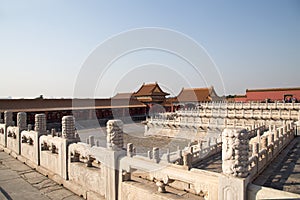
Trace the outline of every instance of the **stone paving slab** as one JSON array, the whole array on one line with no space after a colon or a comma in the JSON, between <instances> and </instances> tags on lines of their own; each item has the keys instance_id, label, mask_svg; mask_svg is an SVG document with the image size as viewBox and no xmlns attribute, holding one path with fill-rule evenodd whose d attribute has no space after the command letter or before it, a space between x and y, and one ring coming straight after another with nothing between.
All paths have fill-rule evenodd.
<instances>
[{"instance_id":1,"label":"stone paving slab","mask_svg":"<svg viewBox=\"0 0 300 200\"><path fill-rule=\"evenodd\" d=\"M50 198L40 192L35 188L23 179L19 177L18 177L16 178L15 178L0 182L0 186L2 190L2 194L8 199L12 199L16 200L20 199L27 200L37 199L44 200L49 200Z\"/></svg>"},{"instance_id":2,"label":"stone paving slab","mask_svg":"<svg viewBox=\"0 0 300 200\"><path fill-rule=\"evenodd\" d=\"M43 175L32 169L18 160L10 156L6 153L0 148L0 200L36 200L34 199L41 200L78 200L83 199L70 191L51 180Z\"/></svg>"},{"instance_id":3,"label":"stone paving slab","mask_svg":"<svg viewBox=\"0 0 300 200\"><path fill-rule=\"evenodd\" d=\"M193 165L194 168L196 168L209 171L220 173L222 172L222 158L221 153L218 153L214 155L201 161L200 162Z\"/></svg>"},{"instance_id":4,"label":"stone paving slab","mask_svg":"<svg viewBox=\"0 0 300 200\"><path fill-rule=\"evenodd\" d=\"M24 172L33 171L33 169L32 169L26 165L21 163L20 162L19 160L12 158L11 159L7 159L4 164L6 165L4 166L6 166L12 170L18 172Z\"/></svg>"},{"instance_id":5,"label":"stone paving slab","mask_svg":"<svg viewBox=\"0 0 300 200\"><path fill-rule=\"evenodd\" d=\"M0 172L0 180L1 182L6 181L13 179L15 179L19 177L19 176L16 172L12 171L9 169L1 169Z\"/></svg>"}]
</instances>

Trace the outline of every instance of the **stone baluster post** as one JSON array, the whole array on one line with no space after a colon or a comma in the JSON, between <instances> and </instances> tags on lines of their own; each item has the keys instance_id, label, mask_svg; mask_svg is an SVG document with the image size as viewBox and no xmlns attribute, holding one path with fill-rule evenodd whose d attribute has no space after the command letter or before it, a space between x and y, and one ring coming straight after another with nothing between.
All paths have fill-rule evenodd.
<instances>
[{"instance_id":1,"label":"stone baluster post","mask_svg":"<svg viewBox=\"0 0 300 200\"><path fill-rule=\"evenodd\" d=\"M268 141L267 137L262 137L261 141L261 145L262 149L268 149Z\"/></svg>"},{"instance_id":2,"label":"stone baluster post","mask_svg":"<svg viewBox=\"0 0 300 200\"><path fill-rule=\"evenodd\" d=\"M274 134L273 133L269 133L268 139L268 143L274 145Z\"/></svg>"},{"instance_id":3,"label":"stone baluster post","mask_svg":"<svg viewBox=\"0 0 300 200\"><path fill-rule=\"evenodd\" d=\"M281 119L281 109L279 109L279 119Z\"/></svg>"},{"instance_id":4,"label":"stone baluster post","mask_svg":"<svg viewBox=\"0 0 300 200\"><path fill-rule=\"evenodd\" d=\"M36 152L36 160L38 165L40 165L40 153L39 148L40 146L39 139L41 135L45 135L47 134L46 125L46 115L44 114L36 114L35 117L35 121L34 132L35 130L34 138L32 138L34 142L33 146L34 146ZM28 128L32 128L30 127L28 126Z\"/></svg>"},{"instance_id":5,"label":"stone baluster post","mask_svg":"<svg viewBox=\"0 0 300 200\"><path fill-rule=\"evenodd\" d=\"M243 178L247 177L249 173L248 168L248 159L249 143L248 134L246 130L244 129L225 129L222 133L222 169L224 174L232 175L233 176Z\"/></svg>"},{"instance_id":6,"label":"stone baluster post","mask_svg":"<svg viewBox=\"0 0 300 200\"><path fill-rule=\"evenodd\" d=\"M123 147L123 122L120 120L109 120L107 123L106 129L107 131L107 148L110 148L114 150L121 150Z\"/></svg>"},{"instance_id":7,"label":"stone baluster post","mask_svg":"<svg viewBox=\"0 0 300 200\"><path fill-rule=\"evenodd\" d=\"M279 137L283 137L283 128L281 127L277 130L279 130Z\"/></svg>"},{"instance_id":8,"label":"stone baluster post","mask_svg":"<svg viewBox=\"0 0 300 200\"><path fill-rule=\"evenodd\" d=\"M261 136L260 129L257 129L257 141L260 145L261 143Z\"/></svg>"},{"instance_id":9,"label":"stone baluster post","mask_svg":"<svg viewBox=\"0 0 300 200\"><path fill-rule=\"evenodd\" d=\"M253 148L252 151L252 155L258 155L259 151L259 143L258 142L254 142L252 148Z\"/></svg>"},{"instance_id":10,"label":"stone baluster post","mask_svg":"<svg viewBox=\"0 0 300 200\"><path fill-rule=\"evenodd\" d=\"M279 132L276 128L274 134L274 139L275 141L278 140L279 136Z\"/></svg>"},{"instance_id":11,"label":"stone baluster post","mask_svg":"<svg viewBox=\"0 0 300 200\"><path fill-rule=\"evenodd\" d=\"M72 116L64 116L62 119L62 137L66 139L74 139L75 137L75 118Z\"/></svg>"},{"instance_id":12,"label":"stone baluster post","mask_svg":"<svg viewBox=\"0 0 300 200\"><path fill-rule=\"evenodd\" d=\"M207 147L210 147L211 145L211 138L209 137L207 141Z\"/></svg>"},{"instance_id":13,"label":"stone baluster post","mask_svg":"<svg viewBox=\"0 0 300 200\"><path fill-rule=\"evenodd\" d=\"M51 130L51 135L52 137L56 136L56 130L57 129L53 128Z\"/></svg>"},{"instance_id":14,"label":"stone baluster post","mask_svg":"<svg viewBox=\"0 0 300 200\"><path fill-rule=\"evenodd\" d=\"M169 164L170 162L170 149L167 149L166 156L166 160Z\"/></svg>"},{"instance_id":15,"label":"stone baluster post","mask_svg":"<svg viewBox=\"0 0 300 200\"><path fill-rule=\"evenodd\" d=\"M159 148L155 147L154 147L152 151L152 157L154 161L154 162L159 163L160 159L159 154Z\"/></svg>"},{"instance_id":16,"label":"stone baluster post","mask_svg":"<svg viewBox=\"0 0 300 200\"><path fill-rule=\"evenodd\" d=\"M184 152L183 157L183 165L186 166L189 170L192 166L192 154L189 152Z\"/></svg>"},{"instance_id":17,"label":"stone baluster post","mask_svg":"<svg viewBox=\"0 0 300 200\"><path fill-rule=\"evenodd\" d=\"M39 135L47 134L46 133L46 115L44 114L36 114L35 117L35 131L39 133Z\"/></svg>"},{"instance_id":18,"label":"stone baluster post","mask_svg":"<svg viewBox=\"0 0 300 200\"><path fill-rule=\"evenodd\" d=\"M272 126L273 125L269 124L269 132L273 131L272 130Z\"/></svg>"},{"instance_id":19,"label":"stone baluster post","mask_svg":"<svg viewBox=\"0 0 300 200\"><path fill-rule=\"evenodd\" d=\"M177 156L180 158L182 158L182 149L181 151L178 145L177 150Z\"/></svg>"},{"instance_id":20,"label":"stone baluster post","mask_svg":"<svg viewBox=\"0 0 300 200\"><path fill-rule=\"evenodd\" d=\"M32 124L28 124L27 129L27 131L31 131L32 129Z\"/></svg>"},{"instance_id":21,"label":"stone baluster post","mask_svg":"<svg viewBox=\"0 0 300 200\"><path fill-rule=\"evenodd\" d=\"M128 143L127 146L127 155L128 157L132 157L133 155L133 144L132 143Z\"/></svg>"},{"instance_id":22,"label":"stone baluster post","mask_svg":"<svg viewBox=\"0 0 300 200\"><path fill-rule=\"evenodd\" d=\"M24 130L26 130L27 126L27 114L24 112L19 112L17 115L17 127L18 127L20 132Z\"/></svg>"},{"instance_id":23,"label":"stone baluster post","mask_svg":"<svg viewBox=\"0 0 300 200\"><path fill-rule=\"evenodd\" d=\"M4 114L4 122L7 127L9 126L13 126L14 125L13 120L13 113L9 111L5 111Z\"/></svg>"},{"instance_id":24,"label":"stone baluster post","mask_svg":"<svg viewBox=\"0 0 300 200\"><path fill-rule=\"evenodd\" d=\"M95 141L94 136L89 136L89 144L91 147L95 146Z\"/></svg>"},{"instance_id":25,"label":"stone baluster post","mask_svg":"<svg viewBox=\"0 0 300 200\"><path fill-rule=\"evenodd\" d=\"M62 131L61 138L63 151L62 149L61 153L61 157L66 160L65 161L63 165L65 166L65 169L63 177L66 179L68 179L68 156L69 152L68 150L68 146L73 143L80 142L80 140L79 136L76 132L75 124L75 120L74 116L70 115L62 117L62 123L61 121L62 127ZM88 160L86 164L89 167L93 166L92 165L93 160L92 157L88 156ZM90 141L86 141L90 143L91 143L90 138L86 138Z\"/></svg>"},{"instance_id":26,"label":"stone baluster post","mask_svg":"<svg viewBox=\"0 0 300 200\"><path fill-rule=\"evenodd\" d=\"M162 182L164 181L156 181L156 185L158 186L158 192L161 193L165 193L166 191L165 187L166 185Z\"/></svg>"},{"instance_id":27,"label":"stone baluster post","mask_svg":"<svg viewBox=\"0 0 300 200\"><path fill-rule=\"evenodd\" d=\"M198 140L198 147L200 151L202 150L203 146L203 144L201 140Z\"/></svg>"},{"instance_id":28,"label":"stone baluster post","mask_svg":"<svg viewBox=\"0 0 300 200\"><path fill-rule=\"evenodd\" d=\"M276 125L274 123L273 125L273 129L275 132L276 128Z\"/></svg>"},{"instance_id":29,"label":"stone baluster post","mask_svg":"<svg viewBox=\"0 0 300 200\"><path fill-rule=\"evenodd\" d=\"M152 151L147 151L147 155L148 159L150 159L151 161L152 157Z\"/></svg>"}]
</instances>

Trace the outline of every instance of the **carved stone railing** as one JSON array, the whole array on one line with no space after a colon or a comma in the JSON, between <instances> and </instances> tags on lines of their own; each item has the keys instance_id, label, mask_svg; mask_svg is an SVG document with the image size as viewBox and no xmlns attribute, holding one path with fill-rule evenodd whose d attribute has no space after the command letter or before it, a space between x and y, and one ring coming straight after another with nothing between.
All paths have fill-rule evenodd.
<instances>
[{"instance_id":1,"label":"carved stone railing","mask_svg":"<svg viewBox=\"0 0 300 200\"><path fill-rule=\"evenodd\" d=\"M201 103L201 105L200 107L204 109L208 108L209 109L293 109L300 110L300 103L294 103L296 102L290 103L285 103L279 102L271 103L251 102L245 102L247 103L241 102L209 102L205 103Z\"/></svg>"},{"instance_id":2,"label":"carved stone railing","mask_svg":"<svg viewBox=\"0 0 300 200\"><path fill-rule=\"evenodd\" d=\"M102 199L105 195L105 171L104 166L105 160L99 155L105 155L106 150L102 147L90 146L92 145L80 142L78 143L74 143L69 146L69 159L68 164L69 170L68 177L70 182L80 188L80 191L77 193L88 199L87 196L88 193L93 193L95 197Z\"/></svg>"},{"instance_id":3,"label":"carved stone railing","mask_svg":"<svg viewBox=\"0 0 300 200\"><path fill-rule=\"evenodd\" d=\"M244 129L225 129L222 134L223 147L222 152L222 163L223 173L235 176L244 178L249 176L251 181L252 180L267 167L276 156L293 140L295 133L294 122L290 122L278 128L270 126L267 130L265 127L258 127L251 131L248 131ZM249 151L253 154L249 158ZM251 151L248 150L251 146Z\"/></svg>"},{"instance_id":4,"label":"carved stone railing","mask_svg":"<svg viewBox=\"0 0 300 200\"><path fill-rule=\"evenodd\" d=\"M264 123L267 124L267 123L271 124L282 125L283 121L269 121L259 120L237 119L233 119L225 118L227 119L217 118L206 118L208 117L200 118L201 117L195 118L191 117L187 118L181 117L180 118L171 120L167 120L159 118L153 118L149 120L147 126L151 128L151 127L172 128L178 128L178 129L187 127L196 129L198 128L203 130L206 129L217 129L222 130L225 128L246 128L250 129L255 125L260 123L260 124Z\"/></svg>"},{"instance_id":5,"label":"carved stone railing","mask_svg":"<svg viewBox=\"0 0 300 200\"><path fill-rule=\"evenodd\" d=\"M251 180L257 177L271 162L293 139L295 135L295 127L293 121L278 128L270 130L261 135L258 135L259 139L253 138L255 141L252 145L252 155L249 159L248 163L249 165L249 169Z\"/></svg>"},{"instance_id":6,"label":"carved stone railing","mask_svg":"<svg viewBox=\"0 0 300 200\"><path fill-rule=\"evenodd\" d=\"M138 155L132 156L126 156L120 160L120 166L122 175L122 179L120 185L122 191L127 191L131 186L130 186L132 182L129 180L134 180L135 194L136 195L141 192L137 192L146 180L148 185L156 185L158 193L154 195L159 197L159 193L163 193L167 192L169 196L170 195L168 199L172 199L178 196L173 192L177 190L178 194L179 193L184 191L189 193L195 197L193 198L203 198L211 200L218 199L218 182L220 174L201 170L192 168L188 168L187 163L191 157L189 153L183 153L183 166L174 165L163 161L157 162L155 158L150 159ZM127 195L123 197L119 196L122 199L131 199ZM167 186L174 189L167 189L166 185ZM151 193L155 193L155 191L151 191ZM151 151L155 154L156 151Z\"/></svg>"},{"instance_id":7,"label":"carved stone railing","mask_svg":"<svg viewBox=\"0 0 300 200\"><path fill-rule=\"evenodd\" d=\"M43 135L39 137L40 149L39 147L40 153L39 159L40 161L40 166L41 166L58 175L65 179L68 179L67 161L68 153L68 146L73 143L80 142L79 136L75 130L75 120L73 116L64 116L62 119L62 132L61 137L55 135L53 130L51 135Z\"/></svg>"},{"instance_id":8,"label":"carved stone railing","mask_svg":"<svg viewBox=\"0 0 300 200\"><path fill-rule=\"evenodd\" d=\"M276 157L280 151L294 138L294 127L288 124L276 129L269 128L269 130L261 133L258 129L256 134L251 134L245 129L225 129L222 133L222 169L224 176L220 177L219 181L219 199L232 200L230 199L239 200L243 200L247 199L247 187L249 183L271 163L272 159ZM249 151L251 145L252 150L252 155L248 155L251 151ZM253 136L249 142L249 135Z\"/></svg>"},{"instance_id":9,"label":"carved stone railing","mask_svg":"<svg viewBox=\"0 0 300 200\"><path fill-rule=\"evenodd\" d=\"M213 142L211 142L211 138L209 138L205 145L203 142L204 141L198 141L198 144L189 146L182 150L183 153L190 153L191 155L191 166L195 165L196 164L203 160L208 158L222 151L222 142L216 138L215 137Z\"/></svg>"},{"instance_id":10,"label":"carved stone railing","mask_svg":"<svg viewBox=\"0 0 300 200\"><path fill-rule=\"evenodd\" d=\"M179 110L175 112L177 116L190 117L207 117L212 118L210 117L217 118L233 118L262 119L283 120L299 120L300 114L299 109L291 109L287 108L279 109L263 109L259 108L255 109L225 109L215 108L211 109L205 108L200 108L202 109L184 110ZM168 113L164 114L168 116ZM162 120L163 118L163 114L161 118Z\"/></svg>"},{"instance_id":11,"label":"carved stone railing","mask_svg":"<svg viewBox=\"0 0 300 200\"><path fill-rule=\"evenodd\" d=\"M174 130L180 130L188 128L192 130L194 129L198 131L207 130L219 130L221 131L226 128L244 128L248 129L256 124L260 124L282 126L287 121L300 121L300 103L261 103L251 102L249 103L209 103L203 104L201 108L179 110L174 113L161 113L156 116L147 119L147 124L145 130L145 135L149 135L156 134L156 130L157 128L165 130L173 130L170 132L166 131L162 131L160 134L172 137L177 133L172 132ZM187 137L192 134L186 134Z\"/></svg>"},{"instance_id":12,"label":"carved stone railing","mask_svg":"<svg viewBox=\"0 0 300 200\"><path fill-rule=\"evenodd\" d=\"M28 130L25 130L21 132L21 142L20 148L21 150L21 155L26 159L30 161L27 163L33 167L39 166L40 162L40 149L39 151L40 145L39 140L40 136L47 134L46 129L46 119L45 114L36 114L35 117L35 130L31 130L32 126L28 124ZM23 123L19 123L23 126Z\"/></svg>"}]
</instances>

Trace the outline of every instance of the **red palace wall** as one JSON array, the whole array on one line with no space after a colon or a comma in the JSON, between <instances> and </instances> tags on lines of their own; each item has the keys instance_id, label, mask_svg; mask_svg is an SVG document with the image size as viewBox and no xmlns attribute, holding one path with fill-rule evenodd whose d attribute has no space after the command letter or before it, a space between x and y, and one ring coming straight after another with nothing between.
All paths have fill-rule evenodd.
<instances>
[{"instance_id":1,"label":"red palace wall","mask_svg":"<svg viewBox=\"0 0 300 200\"><path fill-rule=\"evenodd\" d=\"M267 99L274 100L282 101L283 100L285 95L291 95L299 101L300 99L300 90L284 90L280 91L246 91L247 101L263 101Z\"/></svg>"}]
</instances>

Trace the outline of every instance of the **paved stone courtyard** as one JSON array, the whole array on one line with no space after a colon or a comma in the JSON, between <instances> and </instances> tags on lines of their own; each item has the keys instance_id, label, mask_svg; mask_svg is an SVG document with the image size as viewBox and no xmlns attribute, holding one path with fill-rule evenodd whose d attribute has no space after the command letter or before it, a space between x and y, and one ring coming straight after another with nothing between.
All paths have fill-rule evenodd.
<instances>
[{"instance_id":1,"label":"paved stone courtyard","mask_svg":"<svg viewBox=\"0 0 300 200\"><path fill-rule=\"evenodd\" d=\"M4 152L0 148L0 200L78 200L83 199L46 177Z\"/></svg>"},{"instance_id":2,"label":"paved stone courtyard","mask_svg":"<svg viewBox=\"0 0 300 200\"><path fill-rule=\"evenodd\" d=\"M136 149L138 154L143 154L147 155L147 151L152 149L154 147L160 148L160 153L165 153L168 149L172 152L177 150L178 146L181 150L182 149L187 146L190 140L186 139L176 138L165 137L153 136L144 136L144 125L140 123L135 123L131 124L124 124L124 144L132 143ZM85 142L87 138L91 135L95 136L95 140L99 140L101 146L106 147L106 127L97 127L95 128L90 128L78 130L80 137L82 142Z\"/></svg>"},{"instance_id":3,"label":"paved stone courtyard","mask_svg":"<svg viewBox=\"0 0 300 200\"><path fill-rule=\"evenodd\" d=\"M0 149L0 200L21 199L51 199L55 200L70 199L83 199L39 173L4 152ZM254 184L300 194L300 137L296 137L287 148L282 151L278 156L254 182ZM125 134L124 139L125 144L129 142L133 143L138 152L144 153L148 150L151 150L153 146L160 147L164 153L168 148L171 151L175 151L178 145L181 149L191 141L177 138L144 136L143 133L143 126L139 124L124 124L124 130ZM217 154L203 161L194 167L201 169L221 173L221 166L222 162L221 154ZM78 131L83 142L90 135L94 135L96 139L100 140L101 146L106 144L105 128L103 126L98 128L81 130Z\"/></svg>"}]
</instances>

